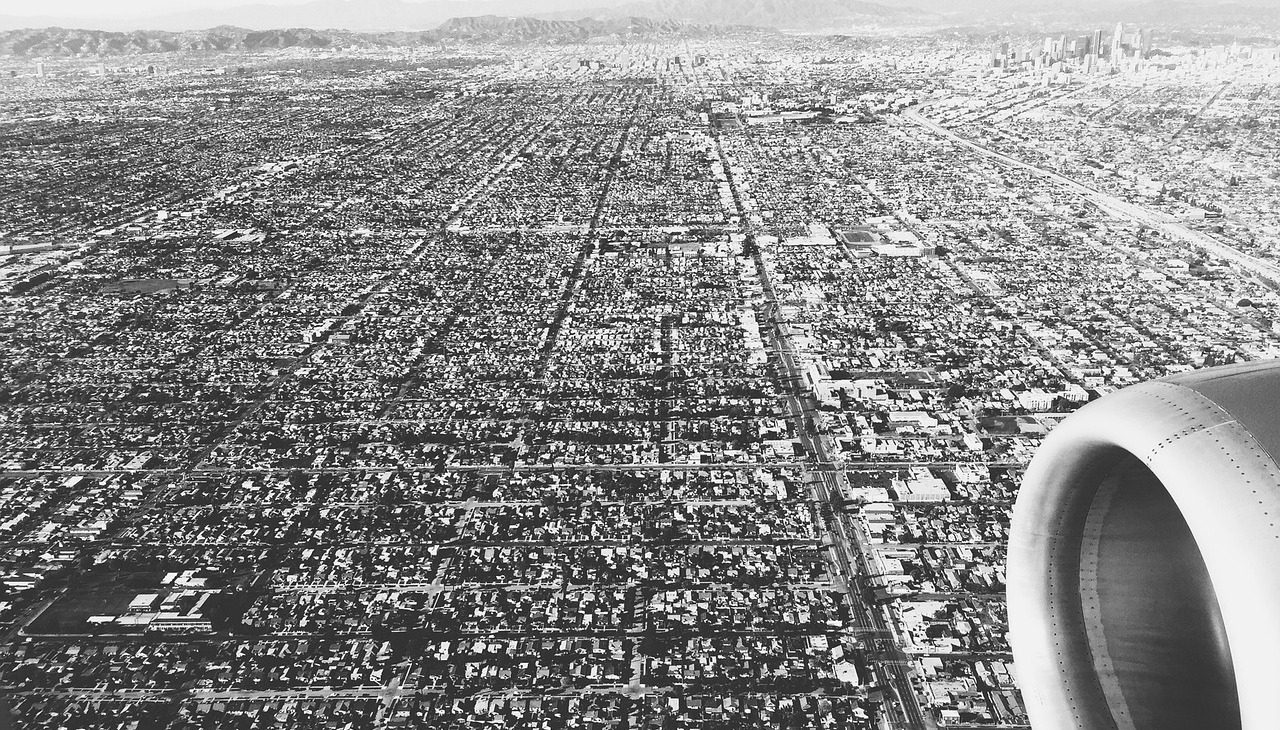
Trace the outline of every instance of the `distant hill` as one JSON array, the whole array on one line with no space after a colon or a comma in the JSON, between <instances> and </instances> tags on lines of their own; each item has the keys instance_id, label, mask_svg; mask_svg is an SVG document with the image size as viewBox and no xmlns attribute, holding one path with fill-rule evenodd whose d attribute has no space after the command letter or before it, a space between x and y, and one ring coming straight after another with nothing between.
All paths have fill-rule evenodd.
<instances>
[{"instance_id":1,"label":"distant hill","mask_svg":"<svg viewBox=\"0 0 1280 730\"><path fill-rule=\"evenodd\" d=\"M124 32L140 28L177 31L226 25L259 30L290 27L331 28L368 32L432 30L453 17L515 16L555 20L576 20L587 16L610 21L632 17L671 20L704 25L751 25L770 28L850 27L855 25L912 22L922 13L909 7L893 7L869 0L432 0L428 2L406 2L402 0L314 0L294 5L260 3L217 9L199 9L148 15L105 15L110 4L105 3L103 16L55 17L25 17L0 15L0 29L43 27L82 27Z\"/></svg>"},{"instance_id":2,"label":"distant hill","mask_svg":"<svg viewBox=\"0 0 1280 730\"><path fill-rule=\"evenodd\" d=\"M861 0L638 0L615 7L613 12L694 23L731 23L781 29L815 30L839 28L851 28L861 25L914 24L931 16L914 8L897 7Z\"/></svg>"},{"instance_id":3,"label":"distant hill","mask_svg":"<svg viewBox=\"0 0 1280 730\"><path fill-rule=\"evenodd\" d=\"M51 16L27 17L0 15L0 30L53 26L85 28L125 32L140 29L179 31L203 29L225 25L260 30L299 27L375 32L384 31L423 31L433 29L450 18L491 14L509 16L533 16L538 13L568 10L584 4L584 0L432 0L428 2L406 2L402 0L312 0L298 4L278 4L278 0L271 0L223 8L203 8L141 15L111 14L112 3L102 3L100 13L66 17ZM591 13L579 12L572 14L571 19L586 17ZM617 0L599 0L598 4L616 4Z\"/></svg>"},{"instance_id":4,"label":"distant hill","mask_svg":"<svg viewBox=\"0 0 1280 730\"><path fill-rule=\"evenodd\" d=\"M673 20L656 20L644 17L587 18L576 20L541 19L528 17L506 17L488 15L449 19L432 33L437 37L496 42L554 41L582 41L611 37L627 38L671 36L687 37L700 35L719 34L743 28L728 28L722 25L681 23Z\"/></svg>"},{"instance_id":5,"label":"distant hill","mask_svg":"<svg viewBox=\"0 0 1280 730\"><path fill-rule=\"evenodd\" d=\"M87 55L110 56L168 52L198 52L249 51L273 48L305 47L324 48L356 44L363 45L373 41L362 34L340 31L318 31L302 28L259 31L229 26L222 26L205 30L180 32L155 31L110 32L106 31L58 28L28 29L0 32L0 54L19 56L56 56Z\"/></svg>"},{"instance_id":6,"label":"distant hill","mask_svg":"<svg viewBox=\"0 0 1280 730\"><path fill-rule=\"evenodd\" d=\"M1280 18L1280 0L1088 0L1065 2L1058 0L881 0L887 4L898 6L909 5L959 22L972 23L1019 23L1031 20L1058 23L1085 23L1091 25L1113 25L1117 22L1133 22L1151 26L1192 28L1205 25L1244 27L1275 24Z\"/></svg>"},{"instance_id":7,"label":"distant hill","mask_svg":"<svg viewBox=\"0 0 1280 730\"><path fill-rule=\"evenodd\" d=\"M435 30L412 32L407 31L375 33L303 28L255 30L226 25L198 31L143 31L119 32L58 28L28 29L0 31L0 54L24 57L49 57L78 55L109 56L172 52L248 52L287 48L348 48L405 47L436 44L443 40L508 43L562 43L614 38L648 39L686 37L743 32L760 33L759 29L734 28L641 18L583 19L575 21L479 16L450 19Z\"/></svg>"},{"instance_id":8,"label":"distant hill","mask_svg":"<svg viewBox=\"0 0 1280 730\"><path fill-rule=\"evenodd\" d=\"M1181 2L1174 0L1150 0L1112 9L1110 14L1099 8L1092 12L1093 18L1115 17L1119 20L1174 25L1194 26L1204 24L1249 25L1275 22L1280 19L1280 7L1245 3L1217 3Z\"/></svg>"},{"instance_id":9,"label":"distant hill","mask_svg":"<svg viewBox=\"0 0 1280 730\"><path fill-rule=\"evenodd\" d=\"M276 35L244 42L278 43L282 46L331 43L386 43L389 39L347 38L342 33L417 33L432 31L456 18L502 18L504 22L472 20L453 27L453 32L514 39L525 37L570 39L603 35L664 32L661 22L674 21L694 26L741 26L847 34L868 28L968 25L1112 25L1117 21L1192 28L1209 26L1251 29L1280 23L1280 0L1075 0L1065 3L1060 0L432 0L423 3L400 0L314 0L285 6L270 1L233 7L130 16L26 17L0 14L0 30L43 28L91 28L134 37L101 36L67 40L107 49L209 43L241 42L223 37L177 36L173 33L208 34L207 28L254 29ZM169 31L171 35L135 35L139 28ZM567 21L572 25L540 26L532 20ZM593 27L582 18L592 18L605 24ZM646 28L644 18L660 23ZM114 5L102 2L105 14ZM335 28L341 31L303 31ZM696 27L681 32L699 33Z\"/></svg>"}]
</instances>

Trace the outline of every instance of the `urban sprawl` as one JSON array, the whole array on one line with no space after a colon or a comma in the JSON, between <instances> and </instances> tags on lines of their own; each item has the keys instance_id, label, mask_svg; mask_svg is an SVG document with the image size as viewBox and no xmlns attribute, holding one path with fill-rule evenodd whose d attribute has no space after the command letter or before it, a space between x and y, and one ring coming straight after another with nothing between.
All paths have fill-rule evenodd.
<instances>
[{"instance_id":1,"label":"urban sprawl","mask_svg":"<svg viewBox=\"0 0 1280 730\"><path fill-rule=\"evenodd\" d=\"M0 60L0 709L24 728L949 728L1027 725L1006 636L1003 560L1012 504L1027 460L1059 418L1114 388L1198 367L1280 355L1280 66L1275 48L1182 46L1127 27L1090 36L997 42L768 36L673 42L276 52L241 57Z\"/></svg>"}]
</instances>

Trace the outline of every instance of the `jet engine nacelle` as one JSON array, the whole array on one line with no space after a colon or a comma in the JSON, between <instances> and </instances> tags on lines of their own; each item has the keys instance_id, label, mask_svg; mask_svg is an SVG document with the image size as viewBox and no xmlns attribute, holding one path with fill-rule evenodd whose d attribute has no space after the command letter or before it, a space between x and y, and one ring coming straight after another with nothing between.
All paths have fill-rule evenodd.
<instances>
[{"instance_id":1,"label":"jet engine nacelle","mask_svg":"<svg viewBox=\"0 0 1280 730\"><path fill-rule=\"evenodd\" d=\"M1010 642L1031 720L1035 730L1257 730L1280 727L1280 465L1280 360L1207 369L1126 388L1081 408L1048 436L1029 466L1014 510L1007 571Z\"/></svg>"}]
</instances>

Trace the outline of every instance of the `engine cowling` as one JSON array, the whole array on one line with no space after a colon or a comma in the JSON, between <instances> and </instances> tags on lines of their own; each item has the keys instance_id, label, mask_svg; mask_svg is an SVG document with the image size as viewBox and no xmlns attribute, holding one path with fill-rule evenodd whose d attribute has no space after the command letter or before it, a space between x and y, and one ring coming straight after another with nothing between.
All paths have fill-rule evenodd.
<instances>
[{"instance_id":1,"label":"engine cowling","mask_svg":"<svg viewBox=\"0 0 1280 730\"><path fill-rule=\"evenodd\" d=\"M1280 360L1207 369L1126 388L1079 409L1047 437L1028 468L1013 514L1007 572L1010 642L1031 720L1036 730L1258 730L1280 726L1275 702L1280 693L1280 466L1273 455L1280 454Z\"/></svg>"}]
</instances>

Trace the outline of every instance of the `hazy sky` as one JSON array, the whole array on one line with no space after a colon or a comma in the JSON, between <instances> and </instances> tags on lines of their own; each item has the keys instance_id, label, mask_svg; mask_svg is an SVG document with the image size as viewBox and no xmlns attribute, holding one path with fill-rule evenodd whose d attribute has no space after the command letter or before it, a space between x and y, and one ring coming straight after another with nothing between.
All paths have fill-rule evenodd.
<instances>
[{"instance_id":1,"label":"hazy sky","mask_svg":"<svg viewBox=\"0 0 1280 730\"><path fill-rule=\"evenodd\" d=\"M311 0L16 0L0 0L0 15L21 16L76 16L99 17L170 13L196 9L223 8L257 4L276 5L300 4ZM939 3L908 0L871 0L886 5L931 6ZM1236 0L1238 4L1259 7L1280 7L1280 0ZM1047 0L997 0L996 4L1007 7L1023 4L1044 6ZM567 6L580 5L584 7L616 4L607 0L582 0L578 3L568 2L555 3ZM439 0L403 0L407 2L432 3ZM545 5L537 0L529 0L529 5ZM1205 4L1213 4L1216 0L1200 0ZM976 4L971 0L962 4L971 6ZM1126 0L1121 0L1120 4L1127 4Z\"/></svg>"},{"instance_id":2,"label":"hazy sky","mask_svg":"<svg viewBox=\"0 0 1280 730\"><path fill-rule=\"evenodd\" d=\"M275 5L298 4L309 0L240 0L110 0L106 2L102 0L41 0L35 3L28 0L0 0L0 14L54 16L59 15L82 16L99 16L178 12L187 10L239 6L258 3Z\"/></svg>"},{"instance_id":3,"label":"hazy sky","mask_svg":"<svg viewBox=\"0 0 1280 730\"><path fill-rule=\"evenodd\" d=\"M269 5L294 5L312 1L310 0L39 0L0 0L0 14L12 15L71 16L111 16L162 13L173 13L196 9L224 8L258 4ZM433 0L402 0L406 2L420 2L431 3Z\"/></svg>"}]
</instances>

